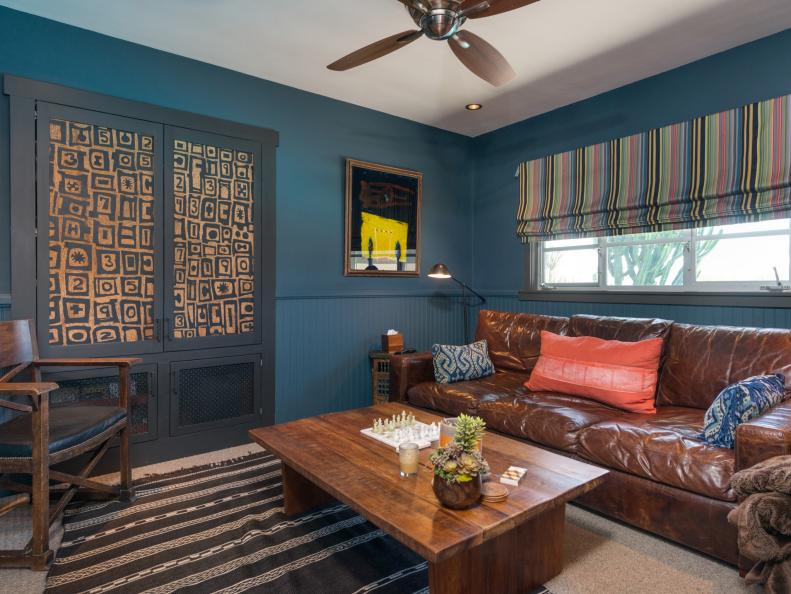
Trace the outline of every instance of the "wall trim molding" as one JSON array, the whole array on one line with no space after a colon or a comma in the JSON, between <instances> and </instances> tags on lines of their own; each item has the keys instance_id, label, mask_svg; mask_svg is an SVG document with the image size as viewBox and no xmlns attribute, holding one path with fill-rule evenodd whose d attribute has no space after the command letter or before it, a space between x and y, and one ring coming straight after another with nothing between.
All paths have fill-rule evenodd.
<instances>
[{"instance_id":1,"label":"wall trim molding","mask_svg":"<svg viewBox=\"0 0 791 594\"><path fill-rule=\"evenodd\" d=\"M460 296L460 293L452 292L430 292L426 291L416 292L398 292L369 290L355 293L351 293L327 291L328 292L319 291L312 293L298 293L278 295L274 297L276 301L319 300L367 299L394 298L433 298L448 299Z\"/></svg>"},{"instance_id":2,"label":"wall trim molding","mask_svg":"<svg viewBox=\"0 0 791 594\"><path fill-rule=\"evenodd\" d=\"M544 290L526 290L518 293L520 301L568 302L618 304L700 306L711 307L738 307L791 309L791 294L743 293L710 292L682 293L631 291L586 291L558 290L554 291Z\"/></svg>"}]
</instances>

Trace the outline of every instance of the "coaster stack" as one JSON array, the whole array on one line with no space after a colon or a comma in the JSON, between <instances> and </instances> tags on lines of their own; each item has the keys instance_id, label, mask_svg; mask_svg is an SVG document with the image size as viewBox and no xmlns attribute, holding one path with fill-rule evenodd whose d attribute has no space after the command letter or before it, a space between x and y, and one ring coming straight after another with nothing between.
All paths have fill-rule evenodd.
<instances>
[{"instance_id":1,"label":"coaster stack","mask_svg":"<svg viewBox=\"0 0 791 594\"><path fill-rule=\"evenodd\" d=\"M508 489L504 485L494 482L487 482L482 485L481 493L483 502L492 503L496 503L504 501L508 497L509 493Z\"/></svg>"}]
</instances>

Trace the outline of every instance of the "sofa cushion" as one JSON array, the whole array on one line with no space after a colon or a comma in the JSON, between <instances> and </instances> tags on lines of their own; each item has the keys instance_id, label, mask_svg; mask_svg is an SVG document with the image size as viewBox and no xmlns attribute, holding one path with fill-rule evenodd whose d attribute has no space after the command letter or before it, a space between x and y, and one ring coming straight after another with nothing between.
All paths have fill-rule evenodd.
<instances>
[{"instance_id":1,"label":"sofa cushion","mask_svg":"<svg viewBox=\"0 0 791 594\"><path fill-rule=\"evenodd\" d=\"M606 340L590 336L568 337L542 331L541 336L541 354L527 384L529 390L564 393L591 399L621 409L637 413L651 414L655 413L654 401L663 339L655 338L630 342L615 340Z\"/></svg>"},{"instance_id":2,"label":"sofa cushion","mask_svg":"<svg viewBox=\"0 0 791 594\"><path fill-rule=\"evenodd\" d=\"M523 385L527 378L526 375L507 372L498 372L493 375L480 379L449 384L439 384L435 382L428 382L420 383L408 390L408 402L415 406L435 410L450 416L456 416L462 413L473 415L477 414L480 402L484 400L497 400L501 398L510 398L526 393L527 389Z\"/></svg>"},{"instance_id":3,"label":"sofa cushion","mask_svg":"<svg viewBox=\"0 0 791 594\"><path fill-rule=\"evenodd\" d=\"M707 409L722 390L727 386L752 376L777 373L784 374L786 391L791 387L791 330L779 329L766 329L674 324L665 346L665 361L659 383L656 406L669 405Z\"/></svg>"},{"instance_id":4,"label":"sofa cushion","mask_svg":"<svg viewBox=\"0 0 791 594\"><path fill-rule=\"evenodd\" d=\"M607 340L618 340L626 342L634 342L654 338L667 338L673 325L672 321L660 319L611 317L588 315L574 315L569 320L569 336L591 336Z\"/></svg>"},{"instance_id":5,"label":"sofa cushion","mask_svg":"<svg viewBox=\"0 0 791 594\"><path fill-rule=\"evenodd\" d=\"M569 323L569 336L590 336L606 340L617 340L625 342L635 342L655 338L663 338L662 353L660 360L660 383L667 341L670 335L674 322L669 320L654 318L635 318L579 314L571 316Z\"/></svg>"},{"instance_id":6,"label":"sofa cushion","mask_svg":"<svg viewBox=\"0 0 791 594\"><path fill-rule=\"evenodd\" d=\"M82 443L87 440L98 435L126 416L126 411L122 408L110 406L62 406L50 408L50 421L49 425L50 441L49 453L53 454ZM0 426L0 458L9 457L32 457L32 415L26 414L16 417Z\"/></svg>"},{"instance_id":7,"label":"sofa cushion","mask_svg":"<svg viewBox=\"0 0 791 594\"><path fill-rule=\"evenodd\" d=\"M434 344L431 349L434 371L434 376L437 383L446 384L472 380L488 376L494 374L494 367L488 353L487 340L480 340L471 344L459 346Z\"/></svg>"},{"instance_id":8,"label":"sofa cushion","mask_svg":"<svg viewBox=\"0 0 791 594\"><path fill-rule=\"evenodd\" d=\"M577 454L595 463L720 500L733 501L735 497L728 485L734 470L735 455L733 450L721 448L707 444L699 438L703 427L704 411L692 407L658 407L656 416L632 415L591 425L580 432Z\"/></svg>"},{"instance_id":9,"label":"sofa cushion","mask_svg":"<svg viewBox=\"0 0 791 594\"><path fill-rule=\"evenodd\" d=\"M618 410L591 400L562 394L541 392L536 393L525 390L524 393L497 398L491 397L483 399L479 402L477 414L486 421L488 428L516 437L526 439L550 447L572 453L576 452L580 431L596 423L634 414Z\"/></svg>"},{"instance_id":10,"label":"sofa cushion","mask_svg":"<svg viewBox=\"0 0 791 594\"><path fill-rule=\"evenodd\" d=\"M569 319L564 317L557 317L540 315L482 310L479 315L476 333L476 340L487 340L490 355L496 370L512 371L520 373L531 373L540 352L540 332L544 330L563 335L567 334Z\"/></svg>"}]
</instances>

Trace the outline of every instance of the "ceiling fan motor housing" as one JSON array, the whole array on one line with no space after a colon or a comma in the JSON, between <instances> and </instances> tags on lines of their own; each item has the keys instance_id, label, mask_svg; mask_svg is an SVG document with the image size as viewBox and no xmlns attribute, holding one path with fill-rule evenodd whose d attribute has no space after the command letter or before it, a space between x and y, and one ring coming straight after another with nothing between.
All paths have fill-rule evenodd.
<instances>
[{"instance_id":1,"label":"ceiling fan motor housing","mask_svg":"<svg viewBox=\"0 0 791 594\"><path fill-rule=\"evenodd\" d=\"M412 17L415 22L421 29L427 37L433 40L445 40L455 35L466 20L466 17L460 15L459 2L453 1L435 1L431 3L431 9L424 13L420 9L410 8L409 10Z\"/></svg>"}]
</instances>

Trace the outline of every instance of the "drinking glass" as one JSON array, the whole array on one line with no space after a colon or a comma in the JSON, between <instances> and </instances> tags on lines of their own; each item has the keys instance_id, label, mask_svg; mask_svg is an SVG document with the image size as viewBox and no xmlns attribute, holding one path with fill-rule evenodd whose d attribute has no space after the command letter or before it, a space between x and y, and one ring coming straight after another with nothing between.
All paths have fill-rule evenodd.
<instances>
[{"instance_id":1,"label":"drinking glass","mask_svg":"<svg viewBox=\"0 0 791 594\"><path fill-rule=\"evenodd\" d=\"M442 448L453 441L455 440L456 426L456 418L443 418L440 424L440 430L439 447Z\"/></svg>"},{"instance_id":2,"label":"drinking glass","mask_svg":"<svg viewBox=\"0 0 791 594\"><path fill-rule=\"evenodd\" d=\"M439 447L441 448L454 441L456 433L456 418L444 418L440 423L440 430ZM476 443L476 449L482 453L482 444L480 438Z\"/></svg>"},{"instance_id":3,"label":"drinking glass","mask_svg":"<svg viewBox=\"0 0 791 594\"><path fill-rule=\"evenodd\" d=\"M419 446L415 443L401 443L398 448L400 467L400 475L403 477L408 477L417 475L418 471L419 451Z\"/></svg>"}]
</instances>

